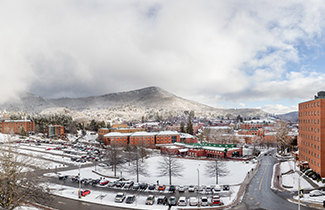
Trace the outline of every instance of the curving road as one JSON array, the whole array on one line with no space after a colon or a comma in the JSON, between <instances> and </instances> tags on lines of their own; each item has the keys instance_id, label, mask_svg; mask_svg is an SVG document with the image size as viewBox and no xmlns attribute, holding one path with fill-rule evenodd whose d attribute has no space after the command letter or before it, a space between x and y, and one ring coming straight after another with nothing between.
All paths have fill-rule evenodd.
<instances>
[{"instance_id":1,"label":"curving road","mask_svg":"<svg viewBox=\"0 0 325 210\"><path fill-rule=\"evenodd\" d=\"M277 160L276 160L271 156L262 156L261 163L260 167L256 173L255 177L251 180L250 184L247 186L246 193L240 205L233 207L232 209L244 210L248 209L255 210L283 210L281 209L290 210L294 210L299 209L297 205L286 200L288 198L292 198L292 194L288 192L284 192L274 191L270 188L273 172L273 167ZM310 210L314 208L312 208L301 206L301 210Z\"/></svg>"}]
</instances>

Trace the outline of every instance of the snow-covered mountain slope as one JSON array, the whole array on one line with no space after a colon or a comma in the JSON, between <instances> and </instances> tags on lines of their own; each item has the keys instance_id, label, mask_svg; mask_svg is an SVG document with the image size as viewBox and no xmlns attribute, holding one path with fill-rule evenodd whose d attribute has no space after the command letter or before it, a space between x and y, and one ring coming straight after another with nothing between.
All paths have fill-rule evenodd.
<instances>
[{"instance_id":1,"label":"snow-covered mountain slope","mask_svg":"<svg viewBox=\"0 0 325 210\"><path fill-rule=\"evenodd\" d=\"M62 113L71 115L76 119L90 119L118 121L140 120L143 116L146 119L154 119L157 113L161 116L166 118L184 115L184 112L194 111L195 116L204 117L208 118L222 116L226 117L227 115L234 116L238 115L251 117L262 116L266 115L266 113L259 109L221 109L208 106L176 96L158 87L149 87L141 89L127 92L111 93L106 95L78 98L69 98L47 99L29 93L23 94L20 101L0 105L0 110L15 111L21 111L45 114L54 113Z\"/></svg>"}]
</instances>

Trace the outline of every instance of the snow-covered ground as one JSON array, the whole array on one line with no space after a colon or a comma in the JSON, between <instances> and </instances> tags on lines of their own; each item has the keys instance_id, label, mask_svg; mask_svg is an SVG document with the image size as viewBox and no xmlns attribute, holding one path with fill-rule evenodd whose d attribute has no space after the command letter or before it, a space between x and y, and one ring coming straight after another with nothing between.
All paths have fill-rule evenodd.
<instances>
[{"instance_id":1,"label":"snow-covered ground","mask_svg":"<svg viewBox=\"0 0 325 210\"><path fill-rule=\"evenodd\" d=\"M256 167L256 164L251 162L244 162L226 161L226 167L230 172L226 177L219 177L219 185L230 184L230 191L220 191L221 201L226 205L232 203L236 198L240 187L240 183L245 179L247 172ZM205 174L205 165L208 165L210 161L203 160L181 159L177 160L184 166L183 177L172 177L172 183L177 186L180 185L190 186L188 185L197 185L198 179L198 170L199 168L200 185L213 186L215 185L215 178ZM112 205L130 207L137 209L165 209L167 207L155 204L154 207L145 205L146 195L137 196L137 201L133 204L116 204L114 200L116 193L108 191L104 193L101 191L92 190L91 194L81 199L91 202ZM158 177L157 173L158 161L163 157L159 156L154 156L146 159L149 173L150 171L150 176L146 177L144 176L140 176L140 182L155 183L158 179L160 184L168 185L169 182L168 177ZM78 191L77 185L74 187L68 187L64 185L58 185L56 184L51 186L52 192L58 195L74 199L78 199L77 193ZM88 178L97 179L102 177L91 171L95 170L95 167L89 167L85 168L81 168L80 173L82 178ZM128 164L126 162L117 174L118 176L122 171L122 176L127 179L133 180L137 179L135 175L127 172ZM102 175L113 176L112 168L96 166L96 171ZM74 176L79 173L79 169L66 171L61 174ZM212 195L204 191L202 191L199 196L207 196L210 200ZM127 195L135 193L131 190L124 189ZM169 192L166 190L160 193L169 197ZM57 176L53 174L45 174L45 176ZM150 190L146 190L149 196ZM158 192L158 189L151 191ZM113 181L115 179L107 179Z\"/></svg>"},{"instance_id":2,"label":"snow-covered ground","mask_svg":"<svg viewBox=\"0 0 325 210\"><path fill-rule=\"evenodd\" d=\"M200 180L200 185L212 185L216 184L216 178L206 174L205 169L206 165L209 165L210 161L203 160L183 159L179 158L178 161L180 164L184 166L183 175L182 177L172 177L172 184L179 185L197 185L198 181L198 173ZM236 185L240 184L244 179L249 171L253 168L255 168L256 164L251 162L226 161L226 168L230 171L228 175L223 177L219 177L219 184L223 184ZM169 184L169 180L168 176L164 177L159 177L157 173L157 169L159 168L159 161L163 157L159 156L153 156L155 157L150 157L144 160L147 164L147 171L149 172L149 176L140 176L139 182L156 183L158 179L160 184ZM122 177L135 181L137 176L133 173L128 172L128 163L123 164L117 171L117 176L120 176L122 171ZM96 171L104 175L109 176L113 176L114 174L110 167L100 167L96 166ZM95 170L95 167L88 168L82 168L81 171L82 177L89 178L89 171ZM66 174L76 175L78 174L78 170L65 171Z\"/></svg>"}]
</instances>

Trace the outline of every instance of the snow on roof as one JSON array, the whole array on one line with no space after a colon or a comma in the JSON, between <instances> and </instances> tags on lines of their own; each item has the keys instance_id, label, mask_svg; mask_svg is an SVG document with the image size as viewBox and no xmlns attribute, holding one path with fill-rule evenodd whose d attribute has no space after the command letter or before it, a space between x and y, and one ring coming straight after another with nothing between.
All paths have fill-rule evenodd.
<instances>
[{"instance_id":1,"label":"snow on roof","mask_svg":"<svg viewBox=\"0 0 325 210\"><path fill-rule=\"evenodd\" d=\"M180 133L180 137L183 138L194 138L194 136L190 134L186 133Z\"/></svg>"},{"instance_id":2,"label":"snow on roof","mask_svg":"<svg viewBox=\"0 0 325 210\"><path fill-rule=\"evenodd\" d=\"M129 136L133 133L125 133L115 132L111 132L106 134L105 133L104 137L109 137L124 136Z\"/></svg>"},{"instance_id":3,"label":"snow on roof","mask_svg":"<svg viewBox=\"0 0 325 210\"><path fill-rule=\"evenodd\" d=\"M143 131L137 131L139 132L135 132L130 135L131 136L153 136L157 134L156 132L151 132L151 133Z\"/></svg>"},{"instance_id":4,"label":"snow on roof","mask_svg":"<svg viewBox=\"0 0 325 210\"><path fill-rule=\"evenodd\" d=\"M180 134L176 131L161 131L156 134L158 135L176 135Z\"/></svg>"},{"instance_id":5,"label":"snow on roof","mask_svg":"<svg viewBox=\"0 0 325 210\"><path fill-rule=\"evenodd\" d=\"M215 147L203 146L202 149L210 150L219 151L224 151L226 148L224 147ZM227 148L227 150L228 151L240 149L241 148Z\"/></svg>"},{"instance_id":6,"label":"snow on roof","mask_svg":"<svg viewBox=\"0 0 325 210\"><path fill-rule=\"evenodd\" d=\"M189 149L179 149L179 151L180 153L185 152L189 151L187 150Z\"/></svg>"},{"instance_id":7,"label":"snow on roof","mask_svg":"<svg viewBox=\"0 0 325 210\"><path fill-rule=\"evenodd\" d=\"M218 130L223 129L233 129L231 127L227 126L209 126L204 128L210 129L214 129Z\"/></svg>"},{"instance_id":8,"label":"snow on roof","mask_svg":"<svg viewBox=\"0 0 325 210\"><path fill-rule=\"evenodd\" d=\"M29 120L6 120L3 122L32 122Z\"/></svg>"},{"instance_id":9,"label":"snow on roof","mask_svg":"<svg viewBox=\"0 0 325 210\"><path fill-rule=\"evenodd\" d=\"M244 123L249 124L265 124L263 123L274 124L275 122L276 121L269 119L261 119L259 120L252 120L244 121Z\"/></svg>"}]
</instances>

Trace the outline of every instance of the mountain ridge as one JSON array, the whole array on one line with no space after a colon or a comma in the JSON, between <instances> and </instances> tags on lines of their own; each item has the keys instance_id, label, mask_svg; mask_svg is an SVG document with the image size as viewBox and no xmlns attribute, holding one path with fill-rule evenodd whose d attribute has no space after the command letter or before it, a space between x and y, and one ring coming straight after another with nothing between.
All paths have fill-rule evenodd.
<instances>
[{"instance_id":1,"label":"mountain ridge","mask_svg":"<svg viewBox=\"0 0 325 210\"><path fill-rule=\"evenodd\" d=\"M49 114L60 113L69 114L76 119L95 119L107 121L116 121L116 122L137 120L144 118L152 121L157 113L162 117L180 116L184 115L185 111L195 111L195 116L209 118L215 118L219 116L230 116L235 117L239 115L250 117L254 117L268 115L260 109L224 109L216 108L185 99L168 92L158 87L153 86L140 89L129 91L105 94L104 95L83 97L79 98L68 98L68 97L53 99L46 99L31 93L23 93L19 102L9 102L0 105L0 109L10 111L22 111L39 114Z\"/></svg>"}]
</instances>

